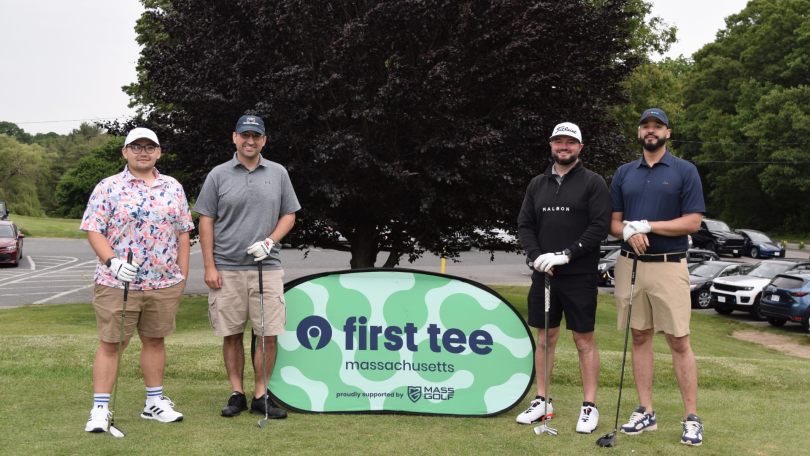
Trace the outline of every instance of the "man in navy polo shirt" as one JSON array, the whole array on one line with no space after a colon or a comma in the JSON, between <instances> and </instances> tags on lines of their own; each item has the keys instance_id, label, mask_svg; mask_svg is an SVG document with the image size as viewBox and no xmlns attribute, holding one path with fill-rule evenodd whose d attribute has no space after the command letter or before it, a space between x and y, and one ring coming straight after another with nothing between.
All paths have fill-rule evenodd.
<instances>
[{"instance_id":1,"label":"man in navy polo shirt","mask_svg":"<svg viewBox=\"0 0 810 456\"><path fill-rule=\"evenodd\" d=\"M671 350L674 368L685 408L681 444L700 445L703 439L703 425L696 413L697 385L697 368L689 337L689 325L691 314L690 285L685 253L688 248L688 234L698 231L705 209L701 183L695 166L672 155L665 145L671 133L667 116L659 109L648 109L641 115L637 138L644 150L640 159L622 166L616 172L611 187L613 210L610 231L612 235L623 238L622 251L617 262L615 295L618 309L618 328L624 331L630 295L630 283L633 259L638 258L632 314L630 324L632 331L632 366L640 404L620 431L631 435L657 429L657 419L652 404L652 389L654 358L653 339L654 333L663 333Z\"/></svg>"}]
</instances>

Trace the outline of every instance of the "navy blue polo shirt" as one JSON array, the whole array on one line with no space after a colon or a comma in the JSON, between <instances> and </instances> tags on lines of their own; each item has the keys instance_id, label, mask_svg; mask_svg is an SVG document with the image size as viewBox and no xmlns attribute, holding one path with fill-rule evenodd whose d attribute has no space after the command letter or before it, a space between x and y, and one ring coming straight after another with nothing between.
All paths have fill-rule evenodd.
<instances>
[{"instance_id":1,"label":"navy blue polo shirt","mask_svg":"<svg viewBox=\"0 0 810 456\"><path fill-rule=\"evenodd\" d=\"M640 159L624 165L617 170L611 184L611 197L614 212L623 212L623 220L632 221L646 220L650 222L657 221L669 221L690 213L705 213L705 207L701 183L696 167L690 163L674 156L667 150L661 160L650 167L642 155ZM688 235L671 237L648 232L649 247L645 253L656 254L687 251L688 247ZM627 242L622 242L622 249L633 250Z\"/></svg>"}]
</instances>

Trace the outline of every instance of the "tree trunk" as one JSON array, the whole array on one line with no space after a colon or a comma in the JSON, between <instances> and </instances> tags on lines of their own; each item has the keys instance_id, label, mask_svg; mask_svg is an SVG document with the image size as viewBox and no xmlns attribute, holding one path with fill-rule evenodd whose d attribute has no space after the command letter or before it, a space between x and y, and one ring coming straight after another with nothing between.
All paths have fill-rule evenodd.
<instances>
[{"instance_id":1,"label":"tree trunk","mask_svg":"<svg viewBox=\"0 0 810 456\"><path fill-rule=\"evenodd\" d=\"M382 267L387 268L394 268L398 263L401 256L400 249L399 245L392 245L390 253L386 261Z\"/></svg>"},{"instance_id":2,"label":"tree trunk","mask_svg":"<svg viewBox=\"0 0 810 456\"><path fill-rule=\"evenodd\" d=\"M351 249L352 257L350 261L350 265L352 269L365 268L374 268L377 255L379 251L378 236L378 232L374 230L358 228L352 233L350 237L344 234L351 243Z\"/></svg>"}]
</instances>

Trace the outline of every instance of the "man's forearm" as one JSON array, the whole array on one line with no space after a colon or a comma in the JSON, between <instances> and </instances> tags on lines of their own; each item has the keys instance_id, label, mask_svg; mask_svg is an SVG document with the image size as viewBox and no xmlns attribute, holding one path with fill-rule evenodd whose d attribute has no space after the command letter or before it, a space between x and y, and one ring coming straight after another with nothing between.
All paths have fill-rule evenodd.
<instances>
[{"instance_id":1,"label":"man's forearm","mask_svg":"<svg viewBox=\"0 0 810 456\"><path fill-rule=\"evenodd\" d=\"M270 237L275 243L279 243L283 237L287 235L294 225L295 219L295 213L291 213L280 217L276 226L272 233L267 237Z\"/></svg>"},{"instance_id":2,"label":"man's forearm","mask_svg":"<svg viewBox=\"0 0 810 456\"><path fill-rule=\"evenodd\" d=\"M185 233L180 233L178 243L178 255L177 262L179 266L184 277L188 278L189 267L190 247L190 236L189 232L183 232Z\"/></svg>"},{"instance_id":3,"label":"man's forearm","mask_svg":"<svg viewBox=\"0 0 810 456\"><path fill-rule=\"evenodd\" d=\"M680 236L697 232L700 226L702 218L702 214L698 213L688 214L673 220L665 221L649 222L653 233L665 236Z\"/></svg>"},{"instance_id":4,"label":"man's forearm","mask_svg":"<svg viewBox=\"0 0 810 456\"><path fill-rule=\"evenodd\" d=\"M100 233L92 231L87 231L88 241L101 262L105 262L110 258L116 256L106 237Z\"/></svg>"},{"instance_id":5,"label":"man's forearm","mask_svg":"<svg viewBox=\"0 0 810 456\"><path fill-rule=\"evenodd\" d=\"M199 226L201 251L203 256L204 266L206 269L215 268L215 265L213 253L213 219L206 216L201 216Z\"/></svg>"},{"instance_id":6,"label":"man's forearm","mask_svg":"<svg viewBox=\"0 0 810 456\"><path fill-rule=\"evenodd\" d=\"M609 233L613 236L619 239L623 239L623 234L624 224L622 223L623 219L623 212L613 212L610 225Z\"/></svg>"}]
</instances>

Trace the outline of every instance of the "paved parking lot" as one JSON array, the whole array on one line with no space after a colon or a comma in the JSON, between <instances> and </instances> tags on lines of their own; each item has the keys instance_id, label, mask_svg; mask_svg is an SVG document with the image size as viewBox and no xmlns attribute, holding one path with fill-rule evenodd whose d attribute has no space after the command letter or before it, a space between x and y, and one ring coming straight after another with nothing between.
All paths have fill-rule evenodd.
<instances>
[{"instance_id":1,"label":"paved parking lot","mask_svg":"<svg viewBox=\"0 0 810 456\"><path fill-rule=\"evenodd\" d=\"M26 239L24 246L25 258L18 268L0 267L0 309L17 307L28 304L55 304L91 301L96 257L86 240L41 239ZM497 250L494 255L494 261L490 261L490 252L473 251L461 252L458 262L446 260L446 273L471 279L486 284L531 285L531 272L524 263L524 256ZM350 252L314 248L305 253L297 249L282 249L281 256L285 271L285 281L322 272L349 269ZM191 248L190 274L185 294L208 294L208 289L203 280L204 270L199 244ZM401 259L401 267L437 272L441 271L441 259L429 254L411 264L405 259ZM735 312L727 317L759 326L768 326L767 322L753 321L748 313ZM788 250L787 258L809 258L810 254L804 251ZM789 332L801 332L801 325L789 323L782 328ZM381 252L376 265L382 265L387 258L388 252ZM613 294L613 287L600 288L600 293ZM736 260L752 263L762 261L743 257ZM695 312L716 314L712 309ZM722 256L723 260L733 260L731 256Z\"/></svg>"}]
</instances>

